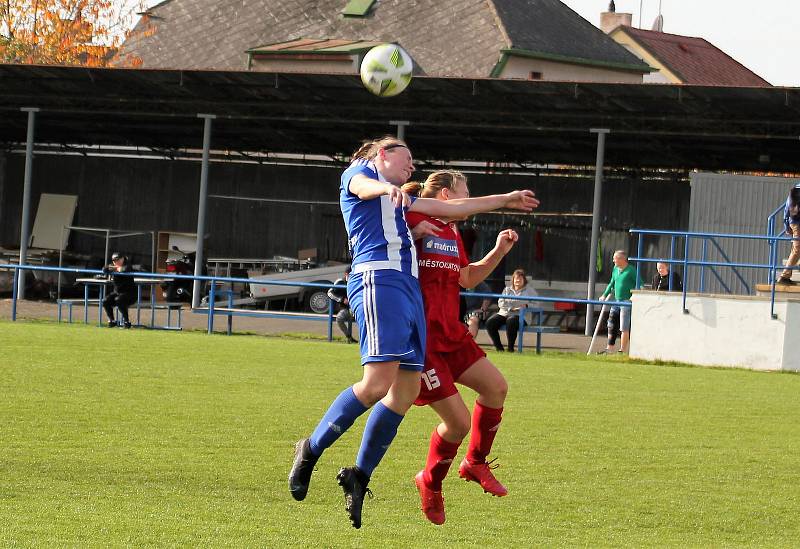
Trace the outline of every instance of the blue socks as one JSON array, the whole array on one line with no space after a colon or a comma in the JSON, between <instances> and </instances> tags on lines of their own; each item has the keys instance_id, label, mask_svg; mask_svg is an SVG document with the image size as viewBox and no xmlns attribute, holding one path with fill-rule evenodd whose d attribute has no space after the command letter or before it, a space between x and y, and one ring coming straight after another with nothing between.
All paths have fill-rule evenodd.
<instances>
[{"instance_id":1,"label":"blue socks","mask_svg":"<svg viewBox=\"0 0 800 549\"><path fill-rule=\"evenodd\" d=\"M317 457L321 455L323 451L332 445L346 431L350 428L356 419L368 409L356 397L352 387L348 387L335 399L310 437L310 450ZM370 419L376 414L370 414Z\"/></svg>"},{"instance_id":2,"label":"blue socks","mask_svg":"<svg viewBox=\"0 0 800 549\"><path fill-rule=\"evenodd\" d=\"M369 478L385 454L396 435L399 426L404 416L396 413L387 407L380 401L374 407L367 420L365 427L361 445L356 461L356 466Z\"/></svg>"},{"instance_id":3,"label":"blue socks","mask_svg":"<svg viewBox=\"0 0 800 549\"><path fill-rule=\"evenodd\" d=\"M360 448L355 465L369 478L388 449L395 436L404 416L396 413L379 401L374 407L367 420ZM342 434L350 428L356 419L368 409L355 396L352 387L347 387L333 402L312 434L309 441L311 453L318 457L329 447L335 443Z\"/></svg>"}]
</instances>

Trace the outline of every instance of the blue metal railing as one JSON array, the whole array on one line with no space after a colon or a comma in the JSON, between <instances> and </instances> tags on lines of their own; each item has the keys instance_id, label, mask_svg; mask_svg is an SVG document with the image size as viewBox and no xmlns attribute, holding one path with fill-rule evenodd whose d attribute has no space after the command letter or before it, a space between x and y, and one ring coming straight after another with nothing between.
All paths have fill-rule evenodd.
<instances>
[{"instance_id":1,"label":"blue metal railing","mask_svg":"<svg viewBox=\"0 0 800 549\"><path fill-rule=\"evenodd\" d=\"M282 286L321 288L329 289L331 284L278 281L265 281L231 277L209 276L205 275L199 276L141 272L117 273L116 274L138 278L169 279L181 279L206 281L211 283L212 288L218 283L243 283ZM12 321L16 321L18 296L18 282L20 270L43 271L82 274L93 276L107 274L100 270L30 265L0 264L0 270L6 270L13 269L12 308ZM235 314L223 310L215 313L215 299L217 291L209 291L209 307L194 309L198 312L208 312L208 333L213 333L214 314L228 314L229 318ZM330 302L327 318L328 324L328 338L332 341L333 302ZM291 315L284 315L288 318L298 318Z\"/></svg>"},{"instance_id":2,"label":"blue metal railing","mask_svg":"<svg viewBox=\"0 0 800 549\"><path fill-rule=\"evenodd\" d=\"M776 320L775 307L775 272L777 268L777 246L779 241L792 241L794 238L770 235L732 234L675 231L633 229L629 232L639 236L637 257L629 258L637 264L637 278L640 274L641 263L655 263L660 262L678 265L683 265L684 278L683 293L683 312L689 314L686 307L687 283L687 273L690 266L701 268L701 272L704 267L722 267L736 269L757 269L768 270L771 288L770 305L770 317ZM705 260L706 252L705 245L703 249L703 258L696 260L690 259L690 243L692 239L714 240L723 238L734 239L765 241L771 248L767 264L753 263L736 263L731 261L724 255L725 262ZM675 259L672 253L670 258L658 258L654 259L642 257L643 241L645 235L668 235L673 238L680 237L685 238L683 259ZM701 293L703 290L703 275L701 274ZM739 275L742 281L749 292L749 287ZM791 267L795 270L799 267Z\"/></svg>"},{"instance_id":3,"label":"blue metal railing","mask_svg":"<svg viewBox=\"0 0 800 549\"><path fill-rule=\"evenodd\" d=\"M777 236L784 234L783 224L781 230L777 235L776 234L777 217L784 209L786 204L780 204L767 218L767 236ZM770 242L768 253L768 262L777 264L777 243Z\"/></svg>"},{"instance_id":4,"label":"blue metal railing","mask_svg":"<svg viewBox=\"0 0 800 549\"><path fill-rule=\"evenodd\" d=\"M345 286L338 286L325 283L307 283L292 281L268 281L233 277L180 275L157 273L134 272L117 274L139 278L200 280L210 282L213 289L218 283L239 283L318 288L328 289L332 287L345 288ZM50 271L92 275L105 274L100 270L80 269L74 268L8 264L0 264L0 270L13 270L12 311L12 320L16 322L18 294L17 296L19 271L26 270ZM582 305L587 305L631 307L631 302L624 302L566 298L566 297L526 296L514 296L514 299L536 303L572 303ZM209 291L207 308L198 308L193 311L208 314L207 333L212 334L215 314L227 315L229 322L228 334L230 331L230 320L233 313L225 309L217 310L217 291ZM461 295L495 299L510 297L502 294L470 292L461 292ZM328 340L332 341L332 327L334 319L333 308L333 301L329 300L329 311L327 316L328 330ZM271 316L298 319L296 315L274 312ZM229 294L229 305L231 299Z\"/></svg>"},{"instance_id":5,"label":"blue metal railing","mask_svg":"<svg viewBox=\"0 0 800 549\"><path fill-rule=\"evenodd\" d=\"M711 263L706 261L708 250L708 243L711 242L721 256L730 264L731 260L719 244L714 236L705 236L701 238L701 261L705 262L700 267L699 282L699 291L702 293L705 289L706 268L708 268L712 274L727 293L732 294L732 290L724 281ZM670 233L670 253L669 260L662 261L656 260L658 262L662 262L669 263L675 260L675 251L676 239L683 236L684 232L676 233ZM731 270L741 283L748 294L751 293L751 288L736 266ZM642 257L643 253L643 241L640 237L637 249L637 257ZM684 236L684 256L688 255L689 245ZM673 291L673 279L670 275L668 282L668 290ZM631 233L639 230L635 229ZM697 235L704 233L694 233Z\"/></svg>"}]
</instances>

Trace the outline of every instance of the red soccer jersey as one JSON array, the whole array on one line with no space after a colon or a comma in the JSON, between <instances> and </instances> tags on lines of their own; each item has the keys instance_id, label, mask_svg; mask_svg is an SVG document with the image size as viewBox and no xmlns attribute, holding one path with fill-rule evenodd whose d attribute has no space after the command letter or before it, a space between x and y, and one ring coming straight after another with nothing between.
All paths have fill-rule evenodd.
<instances>
[{"instance_id":1,"label":"red soccer jersey","mask_svg":"<svg viewBox=\"0 0 800 549\"><path fill-rule=\"evenodd\" d=\"M425 308L427 331L427 350L439 352L449 352L459 348L463 340L472 337L459 317L460 291L459 279L460 269L470 263L458 232L454 225L419 213L408 212L405 219L411 229L424 220L436 226L441 231L435 236L427 236L415 241L419 270L419 279Z\"/></svg>"}]
</instances>

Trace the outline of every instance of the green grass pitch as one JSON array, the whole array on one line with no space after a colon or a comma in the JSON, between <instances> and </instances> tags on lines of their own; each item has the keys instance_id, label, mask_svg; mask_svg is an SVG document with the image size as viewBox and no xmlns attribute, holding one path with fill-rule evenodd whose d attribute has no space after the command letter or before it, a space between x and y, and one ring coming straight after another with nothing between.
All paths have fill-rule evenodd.
<instances>
[{"instance_id":1,"label":"green grass pitch","mask_svg":"<svg viewBox=\"0 0 800 549\"><path fill-rule=\"evenodd\" d=\"M625 360L555 354L491 355L509 380L510 393L493 454L502 465L495 473L509 487L509 497L494 499L452 472L444 484L448 523L437 528L421 515L412 477L422 466L435 417L430 409L412 409L371 484L375 497L365 503L363 529L351 529L334 477L339 467L353 463L365 418L321 458L306 502L292 501L285 484L295 441L310 432L333 397L361 376L356 347L325 341L109 329L38 322L0 322L0 545L38 546L433 547L638 546L800 546L800 376L729 370L647 365Z\"/></svg>"}]
</instances>

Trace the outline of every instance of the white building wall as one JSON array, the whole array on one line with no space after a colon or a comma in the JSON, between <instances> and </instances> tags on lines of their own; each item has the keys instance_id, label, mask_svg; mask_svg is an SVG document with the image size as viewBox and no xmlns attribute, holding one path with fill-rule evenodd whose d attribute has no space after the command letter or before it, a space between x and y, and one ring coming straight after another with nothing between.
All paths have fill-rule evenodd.
<instances>
[{"instance_id":1,"label":"white building wall","mask_svg":"<svg viewBox=\"0 0 800 549\"><path fill-rule=\"evenodd\" d=\"M630 356L638 359L672 361L707 366L722 366L761 370L785 370L800 371L800 356L795 348L800 334L800 301L785 301L774 304L778 319L770 319L770 299L747 296L725 296L706 294L687 294L688 315L683 313L681 293L634 291L633 298Z\"/></svg>"},{"instance_id":2,"label":"white building wall","mask_svg":"<svg viewBox=\"0 0 800 549\"><path fill-rule=\"evenodd\" d=\"M516 56L510 56L499 78L506 79L529 79L531 72L541 72L542 80L549 81L605 82L610 83L642 83L642 74L638 73L556 62Z\"/></svg>"},{"instance_id":3,"label":"white building wall","mask_svg":"<svg viewBox=\"0 0 800 549\"><path fill-rule=\"evenodd\" d=\"M336 61L320 56L320 59L310 59L298 60L289 58L285 59L254 59L249 70L268 72L307 73L330 74L358 74L358 56L354 56L352 61Z\"/></svg>"}]
</instances>

